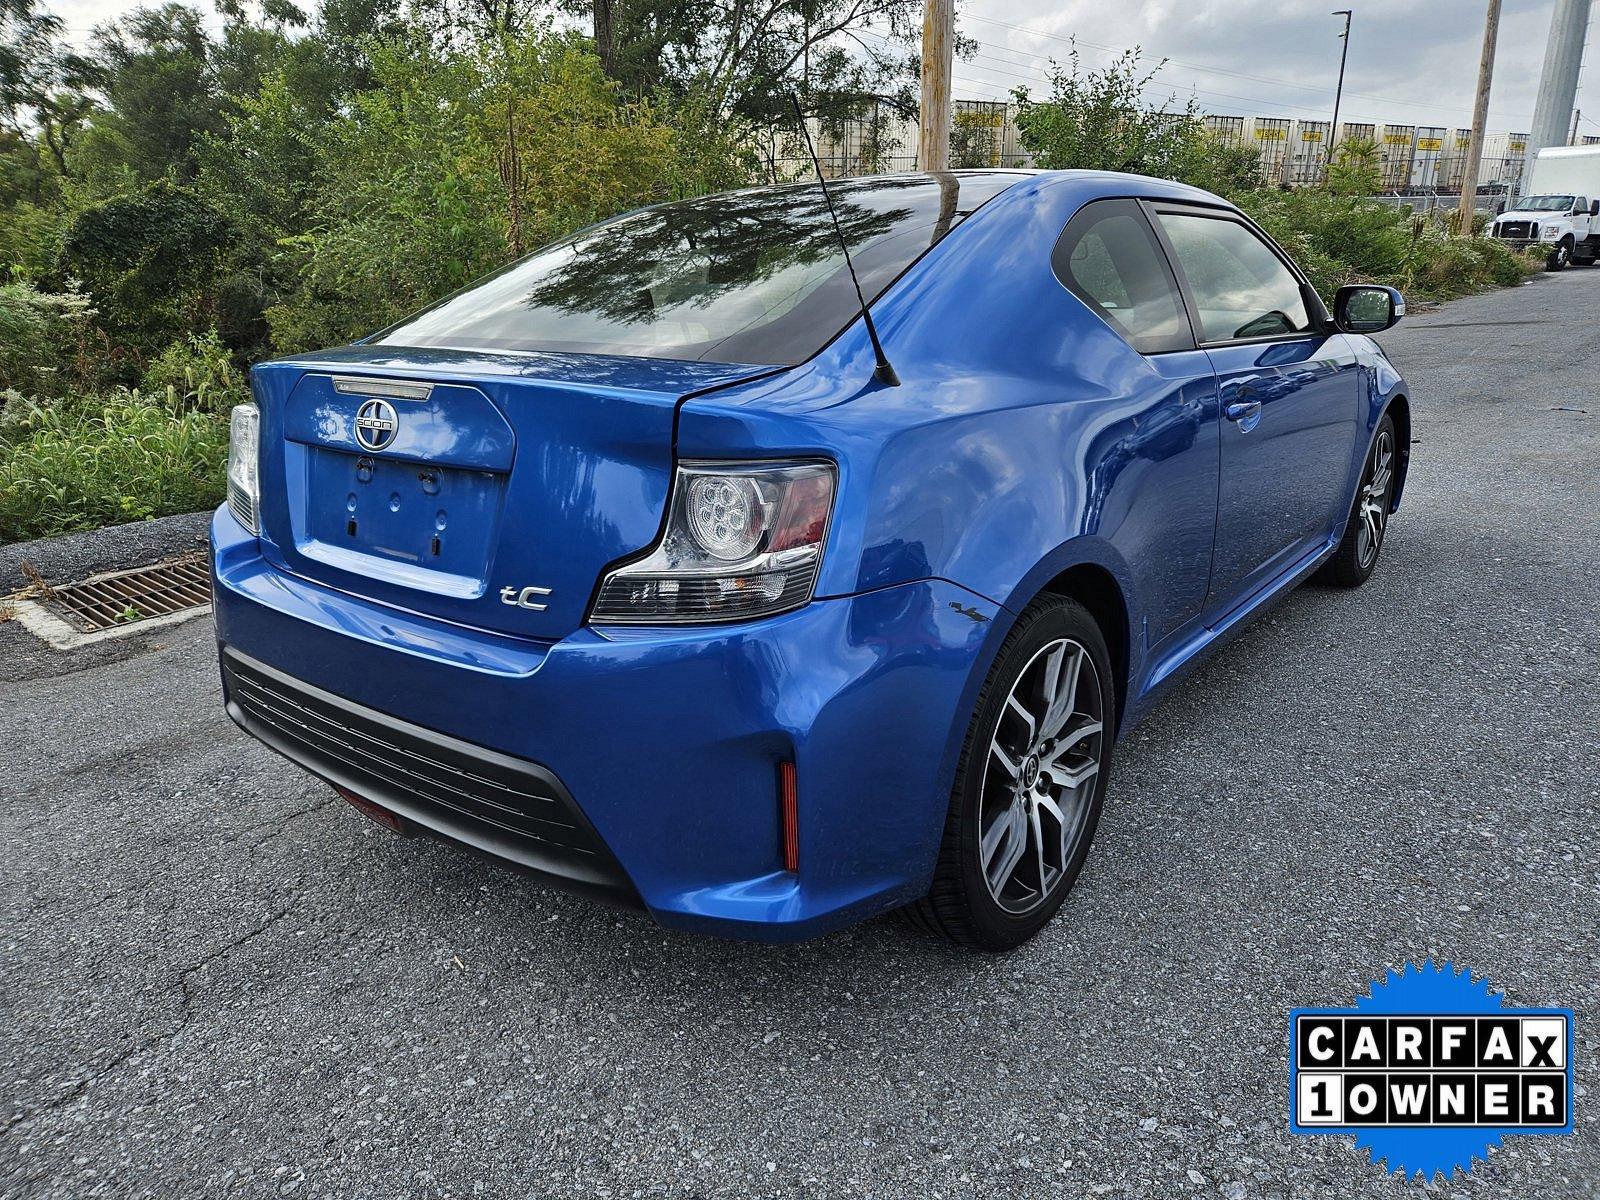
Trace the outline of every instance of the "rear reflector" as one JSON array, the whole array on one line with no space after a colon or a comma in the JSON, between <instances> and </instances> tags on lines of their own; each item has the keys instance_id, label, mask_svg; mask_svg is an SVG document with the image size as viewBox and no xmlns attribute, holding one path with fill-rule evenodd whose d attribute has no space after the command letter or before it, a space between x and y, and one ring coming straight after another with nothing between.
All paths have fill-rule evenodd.
<instances>
[{"instance_id":1,"label":"rear reflector","mask_svg":"<svg viewBox=\"0 0 1600 1200\"><path fill-rule=\"evenodd\" d=\"M403 836L409 836L412 832L410 825L405 819L370 800L340 786L333 785L337 794L364 815L381 826Z\"/></svg>"},{"instance_id":2,"label":"rear reflector","mask_svg":"<svg viewBox=\"0 0 1600 1200\"><path fill-rule=\"evenodd\" d=\"M799 868L797 777L795 763L782 761L779 765L779 803L781 850L784 868L788 872L797 872Z\"/></svg>"}]
</instances>

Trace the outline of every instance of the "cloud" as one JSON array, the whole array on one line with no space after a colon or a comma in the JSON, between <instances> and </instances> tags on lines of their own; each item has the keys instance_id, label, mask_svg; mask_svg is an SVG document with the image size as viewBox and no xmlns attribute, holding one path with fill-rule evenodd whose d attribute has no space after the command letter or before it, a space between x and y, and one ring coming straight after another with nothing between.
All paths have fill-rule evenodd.
<instances>
[{"instance_id":1,"label":"cloud","mask_svg":"<svg viewBox=\"0 0 1600 1200\"><path fill-rule=\"evenodd\" d=\"M1085 65L1104 66L1112 49L1141 46L1152 66L1164 56L1171 61L1160 71L1160 86L1185 96L1193 90L1204 109L1219 112L1326 119L1331 111L1339 61L1341 19L1329 14L1337 6L1355 7L1342 119L1461 127L1470 123L1483 31L1485 0L1389 0L1381 5L1356 5L1350 0L1154 0L1117 4L1101 0L967 0L958 11L958 26L980 44L978 58L956 64L957 96L1003 96L1015 82L1041 84L1047 57L1065 58L1070 48L1063 39L1076 33ZM1526 130L1530 124L1554 0L1505 0L1490 111L1490 128ZM1600 118L1600 85L1590 84L1595 118ZM1588 132L1600 134L1600 124L1583 123Z\"/></svg>"}]
</instances>

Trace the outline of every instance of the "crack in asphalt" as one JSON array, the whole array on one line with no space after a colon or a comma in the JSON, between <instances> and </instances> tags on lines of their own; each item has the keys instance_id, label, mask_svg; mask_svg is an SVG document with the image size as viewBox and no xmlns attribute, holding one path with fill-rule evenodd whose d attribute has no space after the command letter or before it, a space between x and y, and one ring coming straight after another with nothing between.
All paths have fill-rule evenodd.
<instances>
[{"instance_id":1,"label":"crack in asphalt","mask_svg":"<svg viewBox=\"0 0 1600 1200\"><path fill-rule=\"evenodd\" d=\"M89 1073L67 1092L25 1112L13 1114L0 1125L0 1134L9 1134L63 1109L85 1096L89 1089L131 1060L180 1035L194 1019L194 995L188 982L194 974L254 940L272 928L292 911L306 890L306 881L302 874L291 888L288 900L258 925L202 957L181 971L169 988L176 987L182 991L181 1013L171 1028L161 1031L114 1055L102 1067Z\"/></svg>"},{"instance_id":2,"label":"crack in asphalt","mask_svg":"<svg viewBox=\"0 0 1600 1200\"><path fill-rule=\"evenodd\" d=\"M11 914L17 924L44 913L54 913L69 917L86 915L98 911L117 899L146 890L159 875L158 871L74 907L68 904L75 897L59 895L37 898L26 907ZM254 822L217 839L214 844L219 847L239 845L249 833L270 826L267 833L245 847L246 853L252 855L261 847L287 831L288 825L300 818L336 805L340 801L335 793L280 815ZM151 843L156 847L170 846L177 839L169 838ZM171 911L173 905L161 911Z\"/></svg>"}]
</instances>

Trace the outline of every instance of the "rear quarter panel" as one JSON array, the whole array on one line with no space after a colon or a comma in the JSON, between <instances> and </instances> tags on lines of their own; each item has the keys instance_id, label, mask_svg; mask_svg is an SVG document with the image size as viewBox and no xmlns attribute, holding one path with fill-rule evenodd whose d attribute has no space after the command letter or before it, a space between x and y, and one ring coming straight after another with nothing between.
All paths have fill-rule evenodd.
<instances>
[{"instance_id":1,"label":"rear quarter panel","mask_svg":"<svg viewBox=\"0 0 1600 1200\"><path fill-rule=\"evenodd\" d=\"M1204 597L1216 503L1217 414L1214 383L1184 384L1183 356L1142 357L1058 282L1050 267L1050 252L1070 216L1086 201L1131 193L1128 178L1085 173L1031 178L1004 192L939 244L873 307L881 335L903 385L885 388L870 377L871 353L859 322L804 367L772 379L689 400L680 414L679 453L686 458L821 453L839 461L841 487L818 594L845 595L927 577L945 578L1016 612L1057 572L1091 562L1115 577L1130 609L1130 677L1136 678L1146 636L1157 642L1197 614ZM1194 198L1192 190L1152 179L1137 194Z\"/></svg>"}]
</instances>

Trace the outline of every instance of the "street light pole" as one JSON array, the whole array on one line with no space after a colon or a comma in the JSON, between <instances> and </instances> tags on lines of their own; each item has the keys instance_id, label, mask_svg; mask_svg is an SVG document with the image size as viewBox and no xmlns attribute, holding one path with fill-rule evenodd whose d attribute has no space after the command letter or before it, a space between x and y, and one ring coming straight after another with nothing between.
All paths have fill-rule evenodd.
<instances>
[{"instance_id":1,"label":"street light pole","mask_svg":"<svg viewBox=\"0 0 1600 1200\"><path fill-rule=\"evenodd\" d=\"M1352 16L1352 10L1337 10L1330 15L1341 16L1345 18L1344 28L1340 36L1342 43L1340 66L1328 146L1326 167L1330 170L1333 164L1333 155L1339 136L1339 116L1342 98L1342 87L1344 81Z\"/></svg>"}]
</instances>

